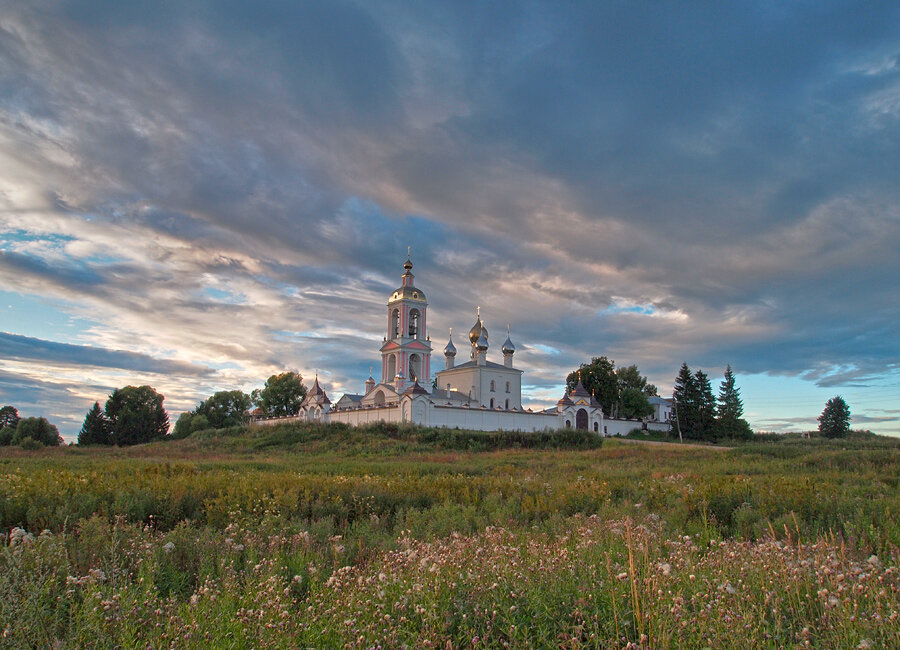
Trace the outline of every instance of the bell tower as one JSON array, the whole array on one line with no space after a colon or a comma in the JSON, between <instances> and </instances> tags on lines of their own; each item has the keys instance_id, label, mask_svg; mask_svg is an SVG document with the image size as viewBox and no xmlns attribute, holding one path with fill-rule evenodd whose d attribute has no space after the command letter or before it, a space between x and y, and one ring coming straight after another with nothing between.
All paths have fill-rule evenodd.
<instances>
[{"instance_id":1,"label":"bell tower","mask_svg":"<svg viewBox=\"0 0 900 650\"><path fill-rule=\"evenodd\" d=\"M382 383L393 384L398 393L417 382L422 386L430 389L430 364L431 344L427 332L427 302L424 292L413 285L414 276L411 271L413 267L408 250L408 258L404 265L405 271L401 277L401 286L392 293L387 302L387 334L381 347L382 359Z\"/></svg>"}]
</instances>

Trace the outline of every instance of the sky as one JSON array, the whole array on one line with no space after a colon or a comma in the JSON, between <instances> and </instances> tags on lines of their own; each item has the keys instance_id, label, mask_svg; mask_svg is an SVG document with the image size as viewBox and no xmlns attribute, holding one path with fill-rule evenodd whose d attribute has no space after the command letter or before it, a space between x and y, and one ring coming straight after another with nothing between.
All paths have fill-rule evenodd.
<instances>
[{"instance_id":1,"label":"sky","mask_svg":"<svg viewBox=\"0 0 900 650\"><path fill-rule=\"evenodd\" d=\"M119 386L149 384L163 394L171 420L217 390L256 389L272 374L289 370L318 377L332 398L361 391L386 330L386 299L399 284L409 245L417 284L429 298L428 325L438 370L448 331L468 332L479 305L491 336L493 361L510 322L527 404L547 406L561 397L565 374L596 355L635 365L668 396L681 363L710 374L715 390L728 363L737 376L748 421L758 431L812 430L827 399L840 393L850 405L853 427L900 436L900 2L779 2L730 3L566 2L159 2L0 0L0 402L16 406L22 416L46 416L71 441L91 405Z\"/></svg>"}]
</instances>

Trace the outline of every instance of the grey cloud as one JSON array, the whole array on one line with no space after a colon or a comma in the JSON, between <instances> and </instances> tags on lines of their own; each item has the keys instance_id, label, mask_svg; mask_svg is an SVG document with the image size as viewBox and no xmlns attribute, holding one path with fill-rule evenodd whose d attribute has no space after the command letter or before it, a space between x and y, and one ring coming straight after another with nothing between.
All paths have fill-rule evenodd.
<instances>
[{"instance_id":1,"label":"grey cloud","mask_svg":"<svg viewBox=\"0 0 900 650\"><path fill-rule=\"evenodd\" d=\"M4 358L90 366L115 368L154 373L167 373L199 377L207 375L211 372L208 368L182 362L153 358L143 354L119 350L110 350L84 345L76 345L51 341L4 332L0 332L0 349Z\"/></svg>"}]
</instances>

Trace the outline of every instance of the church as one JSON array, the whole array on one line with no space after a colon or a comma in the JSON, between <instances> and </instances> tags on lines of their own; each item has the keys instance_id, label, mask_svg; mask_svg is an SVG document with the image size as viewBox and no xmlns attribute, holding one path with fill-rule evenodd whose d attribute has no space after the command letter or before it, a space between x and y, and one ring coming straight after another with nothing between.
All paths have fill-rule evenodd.
<instances>
[{"instance_id":1,"label":"church","mask_svg":"<svg viewBox=\"0 0 900 650\"><path fill-rule=\"evenodd\" d=\"M668 429L668 401L659 399L654 403L655 413L650 422L606 420L600 406L579 380L575 388L566 392L554 408L537 411L523 408L521 397L523 370L514 366L515 348L507 325L506 339L500 348L502 363L489 360L489 332L479 310L460 353L453 341L452 330L443 351L443 370L432 371L432 345L428 330L428 305L425 292L414 285L413 264L408 256L399 286L387 299L386 328L381 347L380 381L371 376L366 380L364 394L345 394L333 404L316 379L306 396L297 415L285 418L255 420L260 424L297 420L346 423L357 426L381 421L485 431L539 431L573 427L605 435L623 434L635 428ZM458 363L457 354L468 359Z\"/></svg>"}]
</instances>

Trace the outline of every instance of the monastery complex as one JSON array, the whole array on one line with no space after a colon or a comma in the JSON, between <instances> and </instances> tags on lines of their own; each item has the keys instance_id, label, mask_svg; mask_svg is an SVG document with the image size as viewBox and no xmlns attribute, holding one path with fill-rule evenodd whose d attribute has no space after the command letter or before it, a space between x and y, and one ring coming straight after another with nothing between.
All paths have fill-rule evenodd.
<instances>
[{"instance_id":1,"label":"monastery complex","mask_svg":"<svg viewBox=\"0 0 900 650\"><path fill-rule=\"evenodd\" d=\"M427 302L425 293L414 285L413 265L409 257L405 263L400 286L388 297L386 331L380 350L382 358L380 380L368 377L363 394L345 394L333 404L316 378L297 415L284 418L256 419L259 424L273 424L291 420L337 422L359 425L381 421L485 431L507 430L534 431L572 427L593 431L599 435L623 435L636 428L667 430L670 411L670 400L652 396L653 415L641 421L605 418L599 404L579 381L575 388L566 392L554 408L538 411L523 408L521 398L523 370L514 366L515 348L509 333L501 347L502 364L489 360L489 333L479 313L460 354L451 336L443 350L444 368L433 373L431 363L432 346L428 331ZM466 359L458 362L457 355Z\"/></svg>"}]
</instances>

